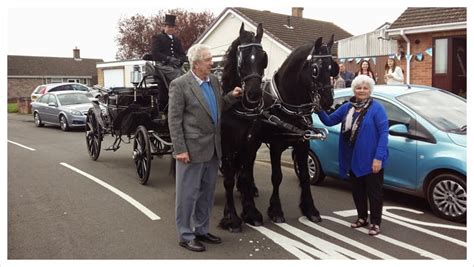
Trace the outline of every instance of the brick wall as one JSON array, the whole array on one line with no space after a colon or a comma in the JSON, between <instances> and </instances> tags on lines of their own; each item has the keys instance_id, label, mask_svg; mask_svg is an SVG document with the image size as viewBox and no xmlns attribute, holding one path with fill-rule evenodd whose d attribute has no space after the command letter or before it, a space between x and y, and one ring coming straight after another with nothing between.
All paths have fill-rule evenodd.
<instances>
[{"instance_id":1,"label":"brick wall","mask_svg":"<svg viewBox=\"0 0 474 267\"><path fill-rule=\"evenodd\" d=\"M39 85L44 83L42 78L37 78L33 79L15 78L9 78L8 81L8 99L22 97L29 97L35 88Z\"/></svg>"}]
</instances>

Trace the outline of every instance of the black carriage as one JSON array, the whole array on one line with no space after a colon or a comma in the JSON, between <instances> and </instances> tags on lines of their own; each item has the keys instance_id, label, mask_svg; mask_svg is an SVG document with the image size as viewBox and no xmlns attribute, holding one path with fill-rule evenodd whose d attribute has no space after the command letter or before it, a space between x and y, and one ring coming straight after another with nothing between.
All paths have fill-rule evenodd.
<instances>
[{"instance_id":1,"label":"black carriage","mask_svg":"<svg viewBox=\"0 0 474 267\"><path fill-rule=\"evenodd\" d=\"M95 161L99 157L104 136L108 134L115 138L113 144L106 148L107 151L118 151L122 142L129 143L133 140L133 157L140 183L145 184L148 180L150 173L150 167L153 156L159 156L172 153L173 150L167 122L167 105L168 97L167 93L168 87L166 80L156 69L152 62L148 62L142 67L135 65L131 74L131 82L134 87L108 88L96 88L101 92L98 100L93 100L93 107L88 110L86 121L86 140L88 152L91 159Z\"/></svg>"}]
</instances>

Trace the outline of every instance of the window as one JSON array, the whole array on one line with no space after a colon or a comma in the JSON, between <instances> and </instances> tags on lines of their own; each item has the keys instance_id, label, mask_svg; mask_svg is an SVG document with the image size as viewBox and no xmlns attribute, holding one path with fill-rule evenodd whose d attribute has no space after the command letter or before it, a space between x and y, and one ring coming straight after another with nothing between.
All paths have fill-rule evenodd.
<instances>
[{"instance_id":1,"label":"window","mask_svg":"<svg viewBox=\"0 0 474 267\"><path fill-rule=\"evenodd\" d=\"M74 90L78 91L82 91L87 92L89 91L87 87L77 84L73 84L72 86Z\"/></svg>"},{"instance_id":2,"label":"window","mask_svg":"<svg viewBox=\"0 0 474 267\"><path fill-rule=\"evenodd\" d=\"M408 128L411 118L411 116L393 104L381 99L376 98L376 101L383 105L385 110L386 111L389 122L389 126L400 123L405 124Z\"/></svg>"},{"instance_id":3,"label":"window","mask_svg":"<svg viewBox=\"0 0 474 267\"><path fill-rule=\"evenodd\" d=\"M435 42L435 73L438 74L445 74L447 73L448 65L448 39L436 39Z\"/></svg>"},{"instance_id":4,"label":"window","mask_svg":"<svg viewBox=\"0 0 474 267\"><path fill-rule=\"evenodd\" d=\"M62 78L51 78L51 83L62 83L63 82Z\"/></svg>"},{"instance_id":5,"label":"window","mask_svg":"<svg viewBox=\"0 0 474 267\"><path fill-rule=\"evenodd\" d=\"M37 101L41 103L48 104L48 99L49 101L50 94L46 94L44 95L37 100Z\"/></svg>"},{"instance_id":6,"label":"window","mask_svg":"<svg viewBox=\"0 0 474 267\"><path fill-rule=\"evenodd\" d=\"M67 82L78 83L80 82L79 79L68 79Z\"/></svg>"},{"instance_id":7,"label":"window","mask_svg":"<svg viewBox=\"0 0 474 267\"><path fill-rule=\"evenodd\" d=\"M48 102L48 104L51 103L55 103L53 104L58 105L58 102L55 96L54 95L50 95Z\"/></svg>"},{"instance_id":8,"label":"window","mask_svg":"<svg viewBox=\"0 0 474 267\"><path fill-rule=\"evenodd\" d=\"M70 85L63 85L61 86L55 87L49 90L49 92L61 91L72 90L73 90L73 87Z\"/></svg>"}]
</instances>

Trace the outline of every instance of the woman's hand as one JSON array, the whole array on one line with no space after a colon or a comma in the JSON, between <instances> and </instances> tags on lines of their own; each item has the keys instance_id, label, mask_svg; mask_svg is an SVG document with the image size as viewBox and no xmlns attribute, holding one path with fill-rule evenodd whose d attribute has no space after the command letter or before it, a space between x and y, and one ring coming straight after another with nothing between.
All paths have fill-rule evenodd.
<instances>
[{"instance_id":1,"label":"woman's hand","mask_svg":"<svg viewBox=\"0 0 474 267\"><path fill-rule=\"evenodd\" d=\"M382 166L382 161L375 159L374 158L372 165L372 171L373 173L377 173L381 170Z\"/></svg>"}]
</instances>

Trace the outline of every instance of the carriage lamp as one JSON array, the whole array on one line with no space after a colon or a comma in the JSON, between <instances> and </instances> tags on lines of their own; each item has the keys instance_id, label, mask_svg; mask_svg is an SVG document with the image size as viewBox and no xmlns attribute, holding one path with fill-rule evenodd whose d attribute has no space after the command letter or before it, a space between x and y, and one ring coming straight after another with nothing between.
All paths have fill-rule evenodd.
<instances>
[{"instance_id":1,"label":"carriage lamp","mask_svg":"<svg viewBox=\"0 0 474 267\"><path fill-rule=\"evenodd\" d=\"M133 67L133 71L131 73L131 82L134 86L138 86L138 85L142 79L142 75L140 66L138 65L134 65Z\"/></svg>"}]
</instances>

